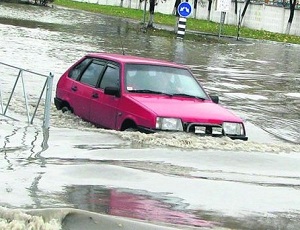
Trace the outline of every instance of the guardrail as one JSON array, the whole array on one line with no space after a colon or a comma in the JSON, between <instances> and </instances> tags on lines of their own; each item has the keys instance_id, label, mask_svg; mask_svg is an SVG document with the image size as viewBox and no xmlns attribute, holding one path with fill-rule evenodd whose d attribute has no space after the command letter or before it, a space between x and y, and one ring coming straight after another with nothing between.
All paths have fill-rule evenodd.
<instances>
[{"instance_id":1,"label":"guardrail","mask_svg":"<svg viewBox=\"0 0 300 230\"><path fill-rule=\"evenodd\" d=\"M10 82L13 84L11 91L8 92L9 96L5 104L2 92L2 86L0 81L0 99L1 105L0 103L1 108L0 115L7 117L14 120L19 120L15 118L7 115L8 109L12 102L12 99L16 91L19 81L21 80L22 89L26 112L27 120L29 124L33 124L34 119L37 113L37 111L44 94L45 93L44 105L43 124L43 128L49 128L50 122L50 116L51 100L52 92L53 78L54 76L51 72L49 75L45 75L35 72L27 70L11 65L0 62L0 69L1 71L1 66L7 68L18 71L15 81ZM35 109L34 109L33 113L30 113L28 98L27 88L25 86L23 74L25 72L31 74L35 76L45 77L47 79L43 82L36 104L33 105ZM6 74L1 74L0 79L6 76ZM37 88L33 90L38 90Z\"/></svg>"}]
</instances>

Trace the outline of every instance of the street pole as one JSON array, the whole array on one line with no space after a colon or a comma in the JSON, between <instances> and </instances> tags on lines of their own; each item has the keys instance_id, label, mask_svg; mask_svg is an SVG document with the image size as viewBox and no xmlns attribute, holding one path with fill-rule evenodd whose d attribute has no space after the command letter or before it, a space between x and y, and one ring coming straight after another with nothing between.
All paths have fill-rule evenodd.
<instances>
[{"instance_id":1,"label":"street pole","mask_svg":"<svg viewBox=\"0 0 300 230\"><path fill-rule=\"evenodd\" d=\"M219 33L218 37L220 38L221 36L222 30L225 20L226 12L221 11L223 12L221 12L220 22L219 29Z\"/></svg>"}]
</instances>

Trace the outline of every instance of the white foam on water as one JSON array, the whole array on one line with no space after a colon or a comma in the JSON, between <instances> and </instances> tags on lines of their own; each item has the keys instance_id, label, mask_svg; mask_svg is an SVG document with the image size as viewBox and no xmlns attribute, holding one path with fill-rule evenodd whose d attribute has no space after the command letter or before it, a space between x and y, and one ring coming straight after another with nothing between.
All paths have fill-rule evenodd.
<instances>
[{"instance_id":1,"label":"white foam on water","mask_svg":"<svg viewBox=\"0 0 300 230\"><path fill-rule=\"evenodd\" d=\"M42 216L30 215L20 210L9 209L4 207L0 207L0 229L11 230L36 230L40 229L47 230L60 230L61 228L61 218L45 218Z\"/></svg>"},{"instance_id":2,"label":"white foam on water","mask_svg":"<svg viewBox=\"0 0 300 230\"><path fill-rule=\"evenodd\" d=\"M233 89L247 89L251 88L250 86L246 85L237 84L231 83L230 83L223 82L219 84L222 84L223 87L227 87Z\"/></svg>"},{"instance_id":3,"label":"white foam on water","mask_svg":"<svg viewBox=\"0 0 300 230\"><path fill-rule=\"evenodd\" d=\"M245 151L249 152L253 151L264 152L300 152L300 145L290 143L278 140L259 128L251 124L246 124L249 128L250 134L254 137L248 141L233 140L227 137L218 138L212 137L199 136L192 134L181 132L160 132L152 134L146 134L138 132L124 132L97 128L93 125L70 113L63 113L54 109L51 115L52 125L56 127L78 129L88 131L88 130L106 133L111 133L118 136L127 141L138 144L142 146L153 147L157 147L162 146L189 149L198 149L202 150L207 149L211 149L231 151Z\"/></svg>"},{"instance_id":4,"label":"white foam on water","mask_svg":"<svg viewBox=\"0 0 300 230\"><path fill-rule=\"evenodd\" d=\"M180 148L189 149L198 149L202 150L209 149L232 151L262 152L300 152L300 145L285 143L262 143L250 141L231 140L230 138L226 137L219 138L211 137L200 137L193 134L181 133L168 133L164 132L152 134L145 134L137 132L133 133L127 132L118 132L117 134L123 138L135 142L145 145L154 147L159 146L164 146Z\"/></svg>"},{"instance_id":5,"label":"white foam on water","mask_svg":"<svg viewBox=\"0 0 300 230\"><path fill-rule=\"evenodd\" d=\"M300 93L289 93L285 94L286 96L291 97L300 98Z\"/></svg>"},{"instance_id":6,"label":"white foam on water","mask_svg":"<svg viewBox=\"0 0 300 230\"><path fill-rule=\"evenodd\" d=\"M249 152L253 151L266 152L300 152L300 145L290 143L278 140L258 127L251 124L246 126L249 139L249 141L232 140L227 137L218 138L199 136L191 133L177 132L160 132L152 134L145 134L138 132L123 132L98 128L97 128L92 124L83 120L79 117L71 113L63 113L60 111L56 110L55 106L51 106L50 127L52 126L58 128L68 128L89 131L87 130L105 133L111 133L123 139L132 143L136 143L142 146L153 147L162 146L189 149L212 149L230 151L245 151ZM42 122L43 114L43 104L38 108L37 116L35 119L35 123L39 124ZM18 111L12 108L13 113L18 115L20 118L20 113L25 115L25 110L19 107ZM15 109L21 102L15 101ZM25 121L26 116L23 116Z\"/></svg>"},{"instance_id":7,"label":"white foam on water","mask_svg":"<svg viewBox=\"0 0 300 230\"><path fill-rule=\"evenodd\" d=\"M224 95L226 95L231 98L240 98L244 99L257 100L267 100L268 98L264 96L260 95L249 94L241 93L224 93Z\"/></svg>"}]
</instances>

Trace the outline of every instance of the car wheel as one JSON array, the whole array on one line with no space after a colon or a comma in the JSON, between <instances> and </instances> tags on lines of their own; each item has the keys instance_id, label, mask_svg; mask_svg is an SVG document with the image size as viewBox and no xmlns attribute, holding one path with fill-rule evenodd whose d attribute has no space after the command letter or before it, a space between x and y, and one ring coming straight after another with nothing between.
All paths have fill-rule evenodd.
<instances>
[{"instance_id":1,"label":"car wheel","mask_svg":"<svg viewBox=\"0 0 300 230\"><path fill-rule=\"evenodd\" d=\"M61 109L63 113L70 112L72 112L70 108L67 106L63 106L65 107L61 107L63 108Z\"/></svg>"},{"instance_id":2,"label":"car wheel","mask_svg":"<svg viewBox=\"0 0 300 230\"><path fill-rule=\"evenodd\" d=\"M138 131L137 128L129 127L131 128L127 128L123 131L130 132L134 132Z\"/></svg>"}]
</instances>

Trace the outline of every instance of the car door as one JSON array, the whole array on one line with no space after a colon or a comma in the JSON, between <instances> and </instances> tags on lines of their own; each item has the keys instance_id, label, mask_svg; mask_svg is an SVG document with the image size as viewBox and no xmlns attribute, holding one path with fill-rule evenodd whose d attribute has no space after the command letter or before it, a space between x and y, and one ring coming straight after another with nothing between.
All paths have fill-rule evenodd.
<instances>
[{"instance_id":1,"label":"car door","mask_svg":"<svg viewBox=\"0 0 300 230\"><path fill-rule=\"evenodd\" d=\"M82 95L84 91L84 86L81 85L80 80L82 74L86 69L92 60L91 58L86 58L79 63L69 72L68 77L71 80L66 81L67 83L66 87L67 95L65 99L66 100L68 101L73 110L74 114L75 114L80 117L85 117L86 111L85 112L84 101L86 101L82 99Z\"/></svg>"},{"instance_id":2,"label":"car door","mask_svg":"<svg viewBox=\"0 0 300 230\"><path fill-rule=\"evenodd\" d=\"M74 108L74 113L80 117L84 119L89 121L90 119L90 104L93 97L93 93L95 88L98 83L101 74L105 66L105 63L101 62L100 63L97 59L93 59L90 63L81 75L81 76L78 81L74 81L72 86L71 88L73 92L73 104L75 104Z\"/></svg>"},{"instance_id":3,"label":"car door","mask_svg":"<svg viewBox=\"0 0 300 230\"><path fill-rule=\"evenodd\" d=\"M100 84L98 89L95 89L93 94L94 96L91 102L90 115L90 120L94 123L106 128L115 129L117 114L120 98L115 96L109 95L104 94L105 87L116 87L120 89L120 70L119 66L115 63L109 63L106 67L101 79Z\"/></svg>"}]
</instances>

